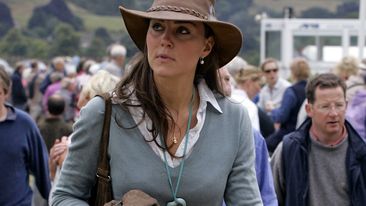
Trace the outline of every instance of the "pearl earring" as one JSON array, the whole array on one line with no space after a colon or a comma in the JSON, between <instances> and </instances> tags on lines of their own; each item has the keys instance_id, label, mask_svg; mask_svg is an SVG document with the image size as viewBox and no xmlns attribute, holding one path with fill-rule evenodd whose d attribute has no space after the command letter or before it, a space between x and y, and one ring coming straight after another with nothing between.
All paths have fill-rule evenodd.
<instances>
[{"instance_id":1,"label":"pearl earring","mask_svg":"<svg viewBox=\"0 0 366 206\"><path fill-rule=\"evenodd\" d=\"M202 66L205 62L203 57L200 57L200 63Z\"/></svg>"}]
</instances>

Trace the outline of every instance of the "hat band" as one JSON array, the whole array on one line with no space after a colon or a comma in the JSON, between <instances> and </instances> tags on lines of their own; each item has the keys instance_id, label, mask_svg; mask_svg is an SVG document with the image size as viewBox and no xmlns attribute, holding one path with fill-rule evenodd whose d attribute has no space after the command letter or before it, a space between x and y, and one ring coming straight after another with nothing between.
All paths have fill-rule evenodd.
<instances>
[{"instance_id":1,"label":"hat band","mask_svg":"<svg viewBox=\"0 0 366 206\"><path fill-rule=\"evenodd\" d=\"M208 19L208 16L204 15L199 12L196 11L192 9L182 7L172 6L157 6L155 7L151 7L151 8L147 10L147 12L162 11L169 11L183 13L198 17L199 18L206 20Z\"/></svg>"}]
</instances>

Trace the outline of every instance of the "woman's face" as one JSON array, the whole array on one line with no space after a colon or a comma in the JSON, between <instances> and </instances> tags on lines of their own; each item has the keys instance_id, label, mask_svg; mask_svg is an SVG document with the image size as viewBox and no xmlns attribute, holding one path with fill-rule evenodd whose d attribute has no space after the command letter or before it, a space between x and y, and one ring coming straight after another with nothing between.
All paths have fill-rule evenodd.
<instances>
[{"instance_id":1,"label":"woman's face","mask_svg":"<svg viewBox=\"0 0 366 206\"><path fill-rule=\"evenodd\" d=\"M196 67L200 57L206 57L210 52L214 44L213 37L206 38L204 35L205 31L204 24L199 22L178 21L156 20L152 19L150 22L147 34L146 41L148 53L148 60L151 67L154 72L155 77L169 78L182 77L193 78L194 76Z\"/></svg>"}]
</instances>

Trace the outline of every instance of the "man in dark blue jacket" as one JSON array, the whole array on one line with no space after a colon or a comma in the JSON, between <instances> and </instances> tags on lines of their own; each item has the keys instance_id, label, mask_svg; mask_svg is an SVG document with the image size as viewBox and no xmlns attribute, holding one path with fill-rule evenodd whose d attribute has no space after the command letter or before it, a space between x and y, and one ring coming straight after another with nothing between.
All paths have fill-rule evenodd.
<instances>
[{"instance_id":1,"label":"man in dark blue jacket","mask_svg":"<svg viewBox=\"0 0 366 206\"><path fill-rule=\"evenodd\" d=\"M271 162L274 178L275 188L280 205L293 206L324 206L328 205L337 206L342 206L346 205L355 206L362 206L366 205L366 143L345 119L346 105L346 85L340 78L333 74L327 73L317 76L309 82L306 88L306 94L308 102L306 106L306 112L310 118L303 123L298 130L285 136L283 142L276 150L272 158Z\"/></svg>"},{"instance_id":2,"label":"man in dark blue jacket","mask_svg":"<svg viewBox=\"0 0 366 206\"><path fill-rule=\"evenodd\" d=\"M30 116L23 111L13 107L5 102L9 95L11 86L11 80L7 73L0 67L0 167L1 171L0 180L0 206L10 206L14 205L21 206L31 206L32 200L32 191L29 185L29 177L31 173L34 176L36 185L43 198L47 200L51 186L49 175L48 162L48 155L46 147L42 137L36 125Z\"/></svg>"}]
</instances>

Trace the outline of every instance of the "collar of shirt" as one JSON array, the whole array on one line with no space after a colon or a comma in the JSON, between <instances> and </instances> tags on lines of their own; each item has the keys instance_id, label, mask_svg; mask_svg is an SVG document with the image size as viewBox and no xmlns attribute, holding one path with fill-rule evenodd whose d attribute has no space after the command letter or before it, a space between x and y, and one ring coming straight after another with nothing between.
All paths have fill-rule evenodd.
<instances>
[{"instance_id":1,"label":"collar of shirt","mask_svg":"<svg viewBox=\"0 0 366 206\"><path fill-rule=\"evenodd\" d=\"M197 141L199 137L200 132L202 129L205 121L207 104L210 103L218 112L223 113L216 99L214 94L208 87L204 79L199 81L198 87L198 91L200 98L200 102L199 107L197 113L197 123L195 127L190 130L189 137L189 141L188 141L186 158L191 154L193 147ZM138 127L139 130L147 141L149 145L158 156L164 161L164 155L162 150L152 141L153 137L147 128L151 128L151 119L147 116L141 121L143 117L143 112L141 107L128 107L129 111ZM180 158L172 158L166 151L167 162L170 167L175 167L179 166L182 159ZM186 137L184 137L175 154L177 156L183 156L184 148L184 141ZM132 94L133 103L139 104L137 99ZM157 142L160 143L160 138L157 138Z\"/></svg>"},{"instance_id":2,"label":"collar of shirt","mask_svg":"<svg viewBox=\"0 0 366 206\"><path fill-rule=\"evenodd\" d=\"M215 96L211 90L212 89L209 89L204 79L201 79L198 85L198 90L201 101L200 99L200 108L202 102L207 102L211 104L218 112L223 113L215 97Z\"/></svg>"},{"instance_id":3,"label":"collar of shirt","mask_svg":"<svg viewBox=\"0 0 366 206\"><path fill-rule=\"evenodd\" d=\"M12 121L16 119L16 115L15 108L9 104L7 103L5 103L5 106L7 110L7 114L5 120L3 121L10 121L8 120Z\"/></svg>"},{"instance_id":4,"label":"collar of shirt","mask_svg":"<svg viewBox=\"0 0 366 206\"><path fill-rule=\"evenodd\" d=\"M247 94L244 90L238 89L234 89L232 93L231 98L237 101L243 100L245 99L249 99L248 95Z\"/></svg>"}]
</instances>

